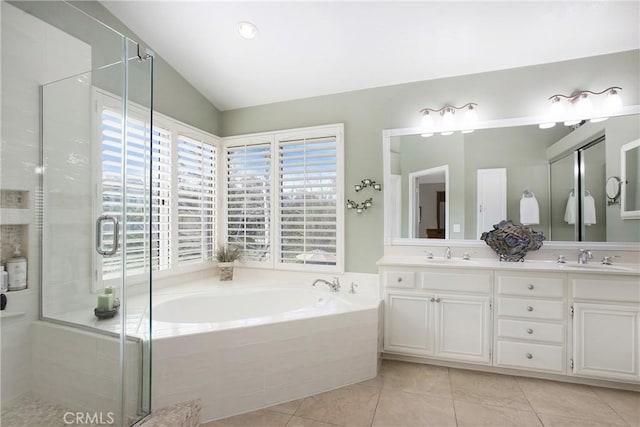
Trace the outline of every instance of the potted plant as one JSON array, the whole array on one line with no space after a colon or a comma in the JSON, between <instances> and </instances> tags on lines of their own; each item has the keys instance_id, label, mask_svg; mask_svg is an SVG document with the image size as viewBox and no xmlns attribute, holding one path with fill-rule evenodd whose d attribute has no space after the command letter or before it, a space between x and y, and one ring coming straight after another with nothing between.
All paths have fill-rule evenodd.
<instances>
[{"instance_id":1,"label":"potted plant","mask_svg":"<svg viewBox=\"0 0 640 427\"><path fill-rule=\"evenodd\" d=\"M216 258L220 272L220 281L229 281L233 279L233 270L235 261L241 258L241 249L237 247L232 246L228 247L219 247L216 253Z\"/></svg>"}]
</instances>

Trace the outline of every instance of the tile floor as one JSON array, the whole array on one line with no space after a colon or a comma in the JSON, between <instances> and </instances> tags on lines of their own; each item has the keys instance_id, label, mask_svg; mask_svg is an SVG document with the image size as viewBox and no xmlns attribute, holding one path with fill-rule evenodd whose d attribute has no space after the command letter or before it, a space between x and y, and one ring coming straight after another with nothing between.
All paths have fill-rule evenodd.
<instances>
[{"instance_id":1,"label":"tile floor","mask_svg":"<svg viewBox=\"0 0 640 427\"><path fill-rule=\"evenodd\" d=\"M406 427L485 426L507 427L526 426L581 427L606 426L640 426L640 393L464 370L392 361L383 361L379 375L372 380L249 413L204 424L200 427L316 427L339 426Z\"/></svg>"}]
</instances>

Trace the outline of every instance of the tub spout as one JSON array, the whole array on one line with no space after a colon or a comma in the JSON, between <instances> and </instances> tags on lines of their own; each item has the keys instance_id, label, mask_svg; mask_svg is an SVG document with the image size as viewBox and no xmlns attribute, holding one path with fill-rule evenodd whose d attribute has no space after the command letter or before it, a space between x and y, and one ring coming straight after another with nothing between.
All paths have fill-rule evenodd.
<instances>
[{"instance_id":1,"label":"tub spout","mask_svg":"<svg viewBox=\"0 0 640 427\"><path fill-rule=\"evenodd\" d=\"M315 286L318 282L323 283L329 286L331 292L338 292L341 286L340 285L338 277L334 277L334 281L332 282L322 279L316 279L312 284L312 286Z\"/></svg>"}]
</instances>

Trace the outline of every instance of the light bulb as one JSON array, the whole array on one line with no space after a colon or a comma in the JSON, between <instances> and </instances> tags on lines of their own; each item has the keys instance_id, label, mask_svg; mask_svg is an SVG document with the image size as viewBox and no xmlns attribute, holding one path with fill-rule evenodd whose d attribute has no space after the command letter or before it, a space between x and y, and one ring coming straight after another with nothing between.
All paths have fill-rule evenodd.
<instances>
[{"instance_id":1,"label":"light bulb","mask_svg":"<svg viewBox=\"0 0 640 427\"><path fill-rule=\"evenodd\" d=\"M427 130L432 129L433 127L433 119L431 115L430 115L428 111L423 112L422 123L422 127Z\"/></svg>"},{"instance_id":2,"label":"light bulb","mask_svg":"<svg viewBox=\"0 0 640 427\"><path fill-rule=\"evenodd\" d=\"M576 113L579 118L586 118L590 117L593 113L593 105L591 101L586 93L583 93L577 101L575 105L575 109Z\"/></svg>"},{"instance_id":3,"label":"light bulb","mask_svg":"<svg viewBox=\"0 0 640 427\"><path fill-rule=\"evenodd\" d=\"M622 109L623 105L622 101L617 88L612 88L609 92L606 98L604 107L604 111L609 114L614 113Z\"/></svg>"},{"instance_id":4,"label":"light bulb","mask_svg":"<svg viewBox=\"0 0 640 427\"><path fill-rule=\"evenodd\" d=\"M548 122L539 124L540 129L546 129L554 127L557 122L562 120L565 113L564 107L559 96L554 96L551 100L551 104L549 108L549 115L550 121Z\"/></svg>"},{"instance_id":5,"label":"light bulb","mask_svg":"<svg viewBox=\"0 0 640 427\"><path fill-rule=\"evenodd\" d=\"M443 127L448 128L452 127L454 123L454 113L452 109L448 107L443 111L442 116L442 123Z\"/></svg>"},{"instance_id":6,"label":"light bulb","mask_svg":"<svg viewBox=\"0 0 640 427\"><path fill-rule=\"evenodd\" d=\"M453 134L455 132L451 131L447 131L439 133L443 136L448 136Z\"/></svg>"},{"instance_id":7,"label":"light bulb","mask_svg":"<svg viewBox=\"0 0 640 427\"><path fill-rule=\"evenodd\" d=\"M426 138L430 137L434 135L433 133L423 133L422 132L421 137Z\"/></svg>"},{"instance_id":8,"label":"light bulb","mask_svg":"<svg viewBox=\"0 0 640 427\"><path fill-rule=\"evenodd\" d=\"M363 209L361 208L357 208L356 212L359 214L363 212Z\"/></svg>"},{"instance_id":9,"label":"light bulb","mask_svg":"<svg viewBox=\"0 0 640 427\"><path fill-rule=\"evenodd\" d=\"M356 184L357 185L354 185L356 193L357 192L359 191L362 190L362 185L360 184Z\"/></svg>"},{"instance_id":10,"label":"light bulb","mask_svg":"<svg viewBox=\"0 0 640 427\"><path fill-rule=\"evenodd\" d=\"M465 127L472 128L476 126L478 119L474 104L470 104L465 114L464 121Z\"/></svg>"},{"instance_id":11,"label":"light bulb","mask_svg":"<svg viewBox=\"0 0 640 427\"><path fill-rule=\"evenodd\" d=\"M469 129L461 131L461 133L466 134L468 134L474 132L474 129Z\"/></svg>"},{"instance_id":12,"label":"light bulb","mask_svg":"<svg viewBox=\"0 0 640 427\"><path fill-rule=\"evenodd\" d=\"M549 122L545 123L540 123L539 126L540 129L546 129L554 127L556 124L556 122Z\"/></svg>"},{"instance_id":13,"label":"light bulb","mask_svg":"<svg viewBox=\"0 0 640 427\"><path fill-rule=\"evenodd\" d=\"M237 29L240 36L244 39L249 40L255 38L257 34L257 27L253 24L249 22L239 22L237 26Z\"/></svg>"}]
</instances>

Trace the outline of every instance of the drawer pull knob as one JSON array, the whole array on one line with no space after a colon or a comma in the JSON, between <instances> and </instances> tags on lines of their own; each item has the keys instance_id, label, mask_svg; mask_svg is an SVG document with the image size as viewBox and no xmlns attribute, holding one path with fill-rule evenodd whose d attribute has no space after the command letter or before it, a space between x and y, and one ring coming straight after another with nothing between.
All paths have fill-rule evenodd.
<instances>
[{"instance_id":1,"label":"drawer pull knob","mask_svg":"<svg viewBox=\"0 0 640 427\"><path fill-rule=\"evenodd\" d=\"M526 287L530 290L533 290L534 289L534 285L533 284L530 284Z\"/></svg>"},{"instance_id":2,"label":"drawer pull knob","mask_svg":"<svg viewBox=\"0 0 640 427\"><path fill-rule=\"evenodd\" d=\"M403 278L402 280L402 277L398 277L397 280L398 283L402 282Z\"/></svg>"},{"instance_id":3,"label":"drawer pull knob","mask_svg":"<svg viewBox=\"0 0 640 427\"><path fill-rule=\"evenodd\" d=\"M527 311L531 312L533 311L533 307L531 306L527 306Z\"/></svg>"},{"instance_id":4,"label":"drawer pull knob","mask_svg":"<svg viewBox=\"0 0 640 427\"><path fill-rule=\"evenodd\" d=\"M435 302L435 298L432 297L430 300L431 302Z\"/></svg>"},{"instance_id":5,"label":"drawer pull knob","mask_svg":"<svg viewBox=\"0 0 640 427\"><path fill-rule=\"evenodd\" d=\"M529 328L527 330L528 335L529 334L533 334L533 329Z\"/></svg>"},{"instance_id":6,"label":"drawer pull knob","mask_svg":"<svg viewBox=\"0 0 640 427\"><path fill-rule=\"evenodd\" d=\"M534 356L530 353L527 353L526 355L527 359L532 359L533 357Z\"/></svg>"},{"instance_id":7,"label":"drawer pull knob","mask_svg":"<svg viewBox=\"0 0 640 427\"><path fill-rule=\"evenodd\" d=\"M435 301L435 302L439 303L441 301L440 298L436 298Z\"/></svg>"}]
</instances>

